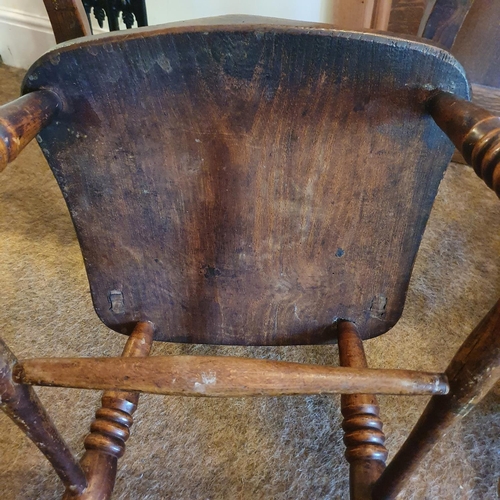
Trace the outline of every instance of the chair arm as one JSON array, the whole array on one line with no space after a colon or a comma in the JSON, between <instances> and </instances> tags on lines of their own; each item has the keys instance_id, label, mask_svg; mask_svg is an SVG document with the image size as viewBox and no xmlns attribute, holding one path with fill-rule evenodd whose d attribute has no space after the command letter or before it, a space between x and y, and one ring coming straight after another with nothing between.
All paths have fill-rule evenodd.
<instances>
[{"instance_id":1,"label":"chair arm","mask_svg":"<svg viewBox=\"0 0 500 500\"><path fill-rule=\"evenodd\" d=\"M41 90L30 93L0 107L0 171L2 171L10 162L14 160L26 145L46 126L47 126L61 108L61 104L57 95L50 91L46 90Z\"/></svg>"},{"instance_id":2,"label":"chair arm","mask_svg":"<svg viewBox=\"0 0 500 500\"><path fill-rule=\"evenodd\" d=\"M444 92L438 92L429 102L429 112L437 124L447 135L461 153L468 164L473 167L477 175L500 197L500 168L496 168L500 166L500 118L474 103L461 99L452 94Z\"/></svg>"}]
</instances>

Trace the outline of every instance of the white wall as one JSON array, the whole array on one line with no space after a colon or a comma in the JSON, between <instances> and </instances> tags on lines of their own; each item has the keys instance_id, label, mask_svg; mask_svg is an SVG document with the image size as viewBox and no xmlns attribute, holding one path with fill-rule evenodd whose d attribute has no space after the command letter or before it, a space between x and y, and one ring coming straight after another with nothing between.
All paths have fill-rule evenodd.
<instances>
[{"instance_id":1,"label":"white wall","mask_svg":"<svg viewBox=\"0 0 500 500\"><path fill-rule=\"evenodd\" d=\"M4 63L13 66L26 68L44 52L54 45L55 41L50 24L42 0L0 0L0 55Z\"/></svg>"},{"instance_id":2,"label":"white wall","mask_svg":"<svg viewBox=\"0 0 500 500\"><path fill-rule=\"evenodd\" d=\"M147 5L149 24L159 24L183 20L230 14L241 14L256 15L317 22L331 22L333 0L327 0L147 0Z\"/></svg>"},{"instance_id":3,"label":"white wall","mask_svg":"<svg viewBox=\"0 0 500 500\"><path fill-rule=\"evenodd\" d=\"M150 25L228 14L246 14L318 22L332 22L332 0L147 0L148 20ZM5 64L26 69L41 55L56 44L42 0L0 0L0 56Z\"/></svg>"}]
</instances>

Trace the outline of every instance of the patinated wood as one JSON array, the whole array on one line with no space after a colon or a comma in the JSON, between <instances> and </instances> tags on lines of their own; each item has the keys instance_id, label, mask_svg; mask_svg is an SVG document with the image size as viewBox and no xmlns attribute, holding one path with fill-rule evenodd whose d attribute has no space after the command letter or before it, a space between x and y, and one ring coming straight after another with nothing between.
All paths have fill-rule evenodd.
<instances>
[{"instance_id":1,"label":"patinated wood","mask_svg":"<svg viewBox=\"0 0 500 500\"><path fill-rule=\"evenodd\" d=\"M463 156L466 162L473 167L477 175L500 197L500 118L473 103L463 100L452 94L446 93L439 93L429 102L429 110L438 125L449 137Z\"/></svg>"},{"instance_id":2,"label":"patinated wood","mask_svg":"<svg viewBox=\"0 0 500 500\"><path fill-rule=\"evenodd\" d=\"M432 89L452 90L466 99L469 89L461 69L449 54L431 46L376 34L353 34L318 26L270 25L267 19L243 18L244 24L224 25L225 17L188 26L156 27L120 35L110 34L56 48L33 66L24 83L24 93L49 87L66 103L58 119L40 134L40 144L65 196L81 244L96 311L107 327L128 334L137 321L153 321L157 340L226 344L304 344L334 342L338 317L356 322L362 339L379 335L395 324L401 314L412 266L437 188L453 149L424 110Z\"/></svg>"},{"instance_id":3,"label":"patinated wood","mask_svg":"<svg viewBox=\"0 0 500 500\"><path fill-rule=\"evenodd\" d=\"M461 28L472 5L475 0L431 0L427 5L419 29L418 35L436 42L449 49L453 46L458 33Z\"/></svg>"},{"instance_id":4,"label":"patinated wood","mask_svg":"<svg viewBox=\"0 0 500 500\"><path fill-rule=\"evenodd\" d=\"M59 110L61 106L60 101L54 93L46 90L40 90L26 95L0 107L0 171L2 171L10 162L14 160L26 145L52 120Z\"/></svg>"},{"instance_id":5,"label":"patinated wood","mask_svg":"<svg viewBox=\"0 0 500 500\"><path fill-rule=\"evenodd\" d=\"M479 403L500 378L500 300L495 305L465 341L446 370L450 383L450 391L446 396L432 397L424 412L407 439L376 484L373 496L374 500L385 500L395 498L409 479L412 473L438 441L445 435L449 428L466 415Z\"/></svg>"},{"instance_id":6,"label":"patinated wood","mask_svg":"<svg viewBox=\"0 0 500 500\"><path fill-rule=\"evenodd\" d=\"M472 84L471 86L473 102L479 106L489 111L495 115L500 117L500 89L492 87L476 84ZM467 163L461 154L457 150L453 156L452 161L460 163Z\"/></svg>"},{"instance_id":7,"label":"patinated wood","mask_svg":"<svg viewBox=\"0 0 500 500\"><path fill-rule=\"evenodd\" d=\"M53 30L57 44L63 42L84 36L92 35L92 33L86 13L81 0L44 0L45 7L47 11Z\"/></svg>"},{"instance_id":8,"label":"patinated wood","mask_svg":"<svg viewBox=\"0 0 500 500\"><path fill-rule=\"evenodd\" d=\"M430 116L461 148L480 176L499 193L497 162L499 119L467 103L468 87L463 71L452 57L440 49L391 36L345 33L324 26L270 25L268 21L246 18L244 24L226 26L221 19L85 40L59 47L42 58L27 75L21 107L1 110L7 164L35 133L66 198L82 247L96 311L107 326L131 336L122 358L27 360L14 366L5 347L3 357L9 367L1 376L3 406L14 416L28 414L21 424L27 433L42 414L42 444L53 429L28 391L31 408L25 412L11 390L31 391L25 384L106 389L79 468L60 442L48 455L68 487L66 499L109 498L137 403L138 391L188 396L242 396L341 393L347 457L351 464L352 498L369 498L371 486L382 471L387 454L375 394L446 394L448 387L446 376L434 373L367 369L360 340L386 332L400 316L411 268L437 187L452 149ZM451 397L432 399L428 410L389 474L383 473L375 494L384 499L397 492L408 473L448 425L482 397L500 375L498 338L499 308L498 304L466 343L446 373L455 380ZM341 368L249 359L177 356L146 359L154 335L155 339L230 344L285 344L339 341ZM64 106L48 126L61 101Z\"/></svg>"},{"instance_id":9,"label":"patinated wood","mask_svg":"<svg viewBox=\"0 0 500 500\"><path fill-rule=\"evenodd\" d=\"M389 21L388 30L392 32L410 35L416 35L418 31L422 17L424 12L424 8L428 2L425 0L393 0Z\"/></svg>"},{"instance_id":10,"label":"patinated wood","mask_svg":"<svg viewBox=\"0 0 500 500\"><path fill-rule=\"evenodd\" d=\"M30 438L51 463L63 483L69 491L82 492L87 484L84 473L68 447L60 435L31 386L17 383L13 378L12 372L18 361L0 337L0 407L23 432L26 436Z\"/></svg>"},{"instance_id":11,"label":"patinated wood","mask_svg":"<svg viewBox=\"0 0 500 500\"><path fill-rule=\"evenodd\" d=\"M18 380L30 384L95 389L113 389L137 391L160 394L195 396L245 396L329 393L355 393L372 392L382 394L446 394L448 385L442 374L402 370L378 370L334 367L255 359L205 356L168 356L143 359L121 358L45 358L24 360L17 365L15 375Z\"/></svg>"},{"instance_id":12,"label":"patinated wood","mask_svg":"<svg viewBox=\"0 0 500 500\"><path fill-rule=\"evenodd\" d=\"M129 436L133 420L132 415L138 406L139 393L135 392L105 391L102 397L102 406L96 413L96 418L91 426L91 433L85 438L84 445L86 450L81 460L81 465L85 472L88 480L88 486L84 492L76 493L68 489L65 493L63 500L108 500L111 496L115 482L117 467L117 461L125 452L125 443ZM154 326L149 323L139 323L134 329L127 341L122 356L127 357L147 357L151 350L154 330Z\"/></svg>"},{"instance_id":13,"label":"patinated wood","mask_svg":"<svg viewBox=\"0 0 500 500\"><path fill-rule=\"evenodd\" d=\"M341 399L341 410L344 417L342 425L344 432L344 442L346 446L345 456L350 465L350 500L371 500L371 493L373 486L385 468L385 462L388 452L384 445L385 441L385 436L382 430L382 422L379 417L379 407L376 397L372 394L342 394ZM367 368L367 363L363 348L363 344L354 324L342 321L339 325L339 334L338 339L340 366L361 369Z\"/></svg>"}]
</instances>

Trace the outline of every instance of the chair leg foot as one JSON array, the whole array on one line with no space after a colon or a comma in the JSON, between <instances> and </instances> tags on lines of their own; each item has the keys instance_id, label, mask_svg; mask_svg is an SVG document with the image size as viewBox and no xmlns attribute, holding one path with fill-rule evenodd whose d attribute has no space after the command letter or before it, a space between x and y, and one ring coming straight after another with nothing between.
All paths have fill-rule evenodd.
<instances>
[{"instance_id":1,"label":"chair leg foot","mask_svg":"<svg viewBox=\"0 0 500 500\"><path fill-rule=\"evenodd\" d=\"M86 487L87 483L85 475L82 469L63 440L31 386L17 383L13 378L13 368L17 362L16 358L4 342L0 338L0 407L25 434L33 441L50 462L68 490L81 493Z\"/></svg>"},{"instance_id":2,"label":"chair leg foot","mask_svg":"<svg viewBox=\"0 0 500 500\"><path fill-rule=\"evenodd\" d=\"M344 419L342 426L344 431L344 442L346 446L345 456L350 465L350 500L370 500L373 486L385 468L385 462L388 453L384 445L385 441L385 436L382 430L382 422L379 417L379 409L376 397L370 394L341 395L341 408ZM362 342L354 324L349 322L341 322L339 326L338 344L341 366L357 368L368 368Z\"/></svg>"},{"instance_id":3,"label":"chair leg foot","mask_svg":"<svg viewBox=\"0 0 500 500\"><path fill-rule=\"evenodd\" d=\"M76 494L69 490L64 493L63 500L110 500L113 491L117 469L117 461L125 453L125 443L130 435L130 429L133 423L132 416L138 406L139 392L115 391L103 391L102 406L97 410L95 419L90 426L91 433L85 438L84 445L86 450L80 462L88 478L88 488L82 493ZM152 345L154 329L153 324L146 322L140 322L136 327L128 339L122 355L126 357L137 357L148 356Z\"/></svg>"},{"instance_id":4,"label":"chair leg foot","mask_svg":"<svg viewBox=\"0 0 500 500\"><path fill-rule=\"evenodd\" d=\"M426 455L446 433L448 429L467 414L489 391L500 378L500 302L499 300L470 335L459 349L446 371L451 389L447 395L433 396L407 439L375 485L373 492L373 499L392 499L396 497Z\"/></svg>"}]
</instances>

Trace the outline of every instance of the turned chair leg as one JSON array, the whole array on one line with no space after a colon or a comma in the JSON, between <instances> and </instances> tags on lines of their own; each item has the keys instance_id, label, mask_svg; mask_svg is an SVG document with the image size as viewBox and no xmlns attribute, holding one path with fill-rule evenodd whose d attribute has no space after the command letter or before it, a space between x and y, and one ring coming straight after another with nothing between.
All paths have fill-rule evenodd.
<instances>
[{"instance_id":1,"label":"turned chair leg","mask_svg":"<svg viewBox=\"0 0 500 500\"><path fill-rule=\"evenodd\" d=\"M27 436L31 439L50 462L68 490L77 493L83 492L87 485L84 472L61 437L31 386L17 383L13 379L12 371L17 362L16 358L0 338L0 407Z\"/></svg>"},{"instance_id":2,"label":"turned chair leg","mask_svg":"<svg viewBox=\"0 0 500 500\"><path fill-rule=\"evenodd\" d=\"M345 456L350 465L350 500L370 500L372 487L385 469L385 462L388 453L384 445L385 437L382 428L382 422L379 417L379 408L376 396L369 394L341 395L341 409L344 420L342 425L344 432L344 442L346 446ZM361 368L368 368L361 339L354 324L349 322L340 322L339 327L338 341L339 349L340 365L344 367Z\"/></svg>"},{"instance_id":3,"label":"turned chair leg","mask_svg":"<svg viewBox=\"0 0 500 500\"><path fill-rule=\"evenodd\" d=\"M373 499L392 499L402 490L410 476L426 455L446 433L450 427L472 410L482 399L500 378L500 302L499 300L461 346L445 372L449 379L450 391L446 396L433 396L408 438L373 488Z\"/></svg>"},{"instance_id":4,"label":"turned chair leg","mask_svg":"<svg viewBox=\"0 0 500 500\"><path fill-rule=\"evenodd\" d=\"M115 482L118 458L122 457L125 451L125 443L129 436L133 420L132 415L136 410L139 398L139 392L117 391L104 391L102 398L102 407L96 411L96 418L91 425L89 435L85 438L84 445L86 450L80 462L88 479L88 487L84 492L76 494L67 489L62 500L108 500L111 496ZM154 326L148 322L139 322L129 338L122 354L125 357L145 357L149 355L153 340Z\"/></svg>"}]
</instances>

